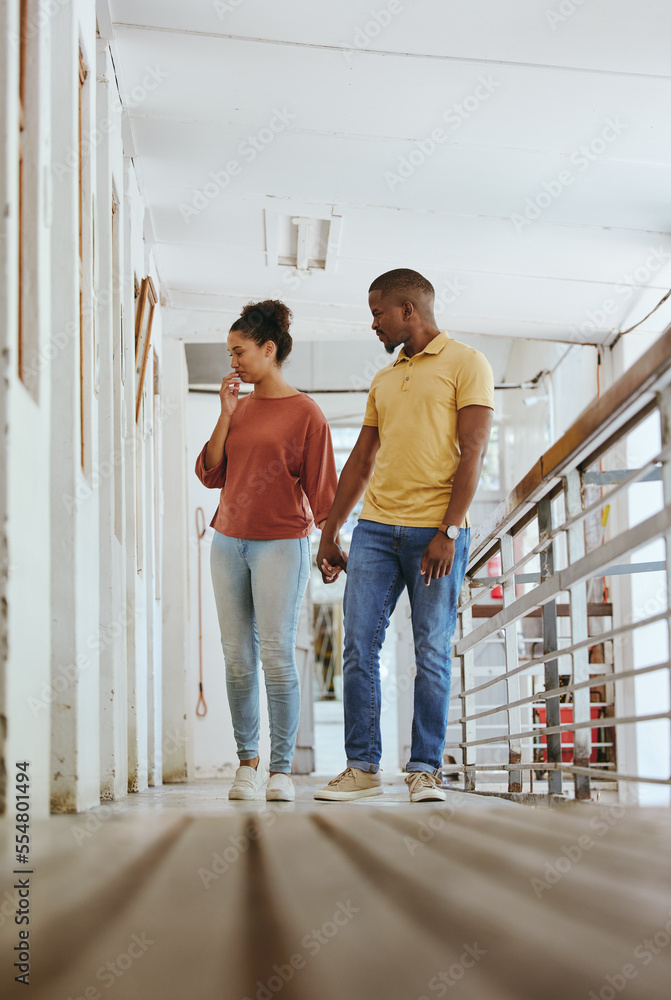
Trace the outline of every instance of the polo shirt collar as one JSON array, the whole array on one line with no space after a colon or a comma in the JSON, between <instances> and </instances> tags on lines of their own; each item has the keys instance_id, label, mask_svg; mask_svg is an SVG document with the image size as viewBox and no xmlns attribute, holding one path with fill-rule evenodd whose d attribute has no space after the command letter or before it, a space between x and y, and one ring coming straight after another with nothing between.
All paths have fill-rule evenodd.
<instances>
[{"instance_id":1,"label":"polo shirt collar","mask_svg":"<svg viewBox=\"0 0 671 1000\"><path fill-rule=\"evenodd\" d=\"M417 354L412 356L412 360L405 352L404 346L400 351L398 356L393 363L394 366L403 361L408 361L413 360L425 354L438 354L446 345L450 339L449 334L445 331L441 331L436 337L431 340L423 350Z\"/></svg>"}]
</instances>

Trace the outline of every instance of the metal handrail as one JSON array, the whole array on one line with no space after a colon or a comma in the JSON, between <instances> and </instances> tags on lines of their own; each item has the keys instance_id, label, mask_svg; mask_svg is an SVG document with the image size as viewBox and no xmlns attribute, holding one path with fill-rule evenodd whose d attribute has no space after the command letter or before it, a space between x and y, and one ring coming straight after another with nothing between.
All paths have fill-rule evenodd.
<instances>
[{"instance_id":1,"label":"metal handrail","mask_svg":"<svg viewBox=\"0 0 671 1000\"><path fill-rule=\"evenodd\" d=\"M655 406L655 401L646 397L671 381L671 326L612 387L585 409L575 422L541 457L486 521L473 532L469 566L486 561L484 554L508 527L511 522L521 520L524 506L536 503L566 471L568 467L577 468L581 463L586 467L598 459L603 452L604 439L612 442L618 439L618 433L626 430L628 420L635 413L642 420Z\"/></svg>"},{"instance_id":2,"label":"metal handrail","mask_svg":"<svg viewBox=\"0 0 671 1000\"><path fill-rule=\"evenodd\" d=\"M598 499L579 513L565 520L550 531L527 553L516 562L505 574L484 578L474 578L473 582L479 584L480 589L470 601L464 603L463 607L475 605L489 589L493 589L512 577L529 562L548 548L552 541L574 525L581 523L603 506L605 501L609 501L644 478L652 470L671 457L671 445L663 449L652 459L623 479L609 491L607 495Z\"/></svg>"},{"instance_id":3,"label":"metal handrail","mask_svg":"<svg viewBox=\"0 0 671 1000\"><path fill-rule=\"evenodd\" d=\"M552 445L483 525L474 532L468 570L458 610L460 630L453 649L460 668L461 689L453 696L460 709L461 740L446 744L446 750L460 750L464 761L454 769L464 772L465 790L476 791L477 775L497 771L508 775L507 794L524 796L524 776L547 775L548 794L563 793L562 772L573 775L575 797L590 798L592 780L607 781L615 789L619 780L671 786L671 777L622 773L615 758L617 740L607 735L596 743L611 756L607 760L592 760L591 729L623 734L623 729L671 719L671 714L654 704L639 712L631 696L623 701L623 683L645 675L671 671L671 660L640 666L620 662L619 649L612 664L588 663L588 647L624 638L643 628L666 620L671 637L671 613L666 599L663 610L631 621L613 620L610 628L590 635L586 586L588 579L608 575L608 570L642 546L661 538L667 543L666 561L617 566L618 573L666 570L667 596L671 551L671 326L650 349ZM583 504L582 475L653 412L659 412L663 442L656 455L634 470L624 470L605 495L587 505ZM586 552L583 525L606 503L621 502L633 484L662 479L665 506L642 521ZM520 624L534 611L541 615L543 654L521 661L517 641ZM505 664L484 681L477 678L476 655L482 643L497 642L502 635ZM536 586L517 597L518 571L534 558L540 558L541 569ZM473 619L474 610L495 586L503 586L503 602L489 617L479 614L477 624ZM514 538L536 519L539 539L527 552L513 551ZM558 635L556 599L567 592L571 636ZM508 762L479 761L476 754L495 744L508 744ZM501 572L492 578L476 577L478 570L497 551L501 553ZM566 566L554 570L554 550L558 538L566 537ZM521 691L524 676L539 680L538 667L544 668L544 690ZM553 523L551 504L563 495L565 510L561 523ZM506 717L500 733L493 736L491 716ZM560 683L559 662L572 665L566 683ZM568 745L561 740L571 733L573 762L565 761ZM497 702L490 689L503 684L506 694ZM532 724L532 712L544 704L544 715ZM591 717L596 705L614 714ZM606 613L621 617L623 609L613 604ZM589 689L606 687L596 702ZM487 735L478 732L479 724L485 726ZM487 705L479 698L487 690ZM563 710L570 705L568 720Z\"/></svg>"}]
</instances>

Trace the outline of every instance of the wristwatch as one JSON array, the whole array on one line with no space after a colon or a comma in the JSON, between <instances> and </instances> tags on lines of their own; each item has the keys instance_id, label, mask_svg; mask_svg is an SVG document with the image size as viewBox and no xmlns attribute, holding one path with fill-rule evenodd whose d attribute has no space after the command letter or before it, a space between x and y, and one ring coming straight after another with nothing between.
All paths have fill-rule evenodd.
<instances>
[{"instance_id":1,"label":"wristwatch","mask_svg":"<svg viewBox=\"0 0 671 1000\"><path fill-rule=\"evenodd\" d=\"M455 525L449 525L444 523L439 526L438 530L443 531L448 538L454 540L458 538L460 532L460 528Z\"/></svg>"}]
</instances>

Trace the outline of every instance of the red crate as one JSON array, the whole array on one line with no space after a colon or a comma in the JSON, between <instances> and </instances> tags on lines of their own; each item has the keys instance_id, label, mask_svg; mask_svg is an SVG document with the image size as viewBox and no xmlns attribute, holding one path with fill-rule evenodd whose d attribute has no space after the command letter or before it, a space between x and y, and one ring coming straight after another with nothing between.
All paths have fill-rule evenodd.
<instances>
[{"instance_id":1,"label":"red crate","mask_svg":"<svg viewBox=\"0 0 671 1000\"><path fill-rule=\"evenodd\" d=\"M561 733L562 753L562 762L572 763L573 759L573 732L567 731ZM560 705L560 720L562 725L569 724L573 721L573 706L569 704ZM534 708L534 714L537 720L543 727L546 723L546 711L545 707ZM595 720L602 718L602 708L594 705L590 707L590 717ZM542 732L541 736L542 750L542 760L547 762L547 737ZM599 736L600 730L596 728L591 731L592 744L601 742ZM590 762L597 762L598 748L592 747Z\"/></svg>"}]
</instances>

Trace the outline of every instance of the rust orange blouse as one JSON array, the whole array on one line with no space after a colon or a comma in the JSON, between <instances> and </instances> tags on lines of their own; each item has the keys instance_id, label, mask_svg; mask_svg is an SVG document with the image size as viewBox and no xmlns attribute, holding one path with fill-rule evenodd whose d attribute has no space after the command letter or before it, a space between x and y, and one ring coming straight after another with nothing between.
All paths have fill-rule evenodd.
<instances>
[{"instance_id":1,"label":"rust orange blouse","mask_svg":"<svg viewBox=\"0 0 671 1000\"><path fill-rule=\"evenodd\" d=\"M210 526L227 536L251 539L305 538L312 532L315 523L325 520L331 509L337 484L337 476L329 426L319 406L304 393L282 398L264 398L251 395L241 398L231 420L221 463L207 471L204 465L207 442L197 459L195 472L205 487L221 489L219 504Z\"/></svg>"}]
</instances>

